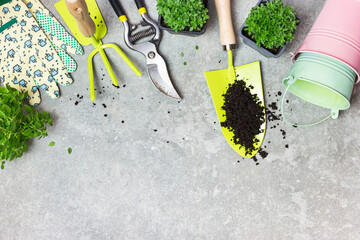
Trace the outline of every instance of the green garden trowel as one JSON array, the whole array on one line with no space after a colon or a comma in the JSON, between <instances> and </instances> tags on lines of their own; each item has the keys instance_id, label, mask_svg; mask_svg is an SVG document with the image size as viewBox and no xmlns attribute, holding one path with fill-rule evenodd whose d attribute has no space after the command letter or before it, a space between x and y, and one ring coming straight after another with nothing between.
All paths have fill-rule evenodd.
<instances>
[{"instance_id":1,"label":"green garden trowel","mask_svg":"<svg viewBox=\"0 0 360 240\"><path fill-rule=\"evenodd\" d=\"M248 86L253 86L252 93L257 94L264 107L264 100L260 66L260 62L256 62L236 67L233 66L233 60L232 51L235 47L236 43L232 22L231 15L230 0L215 0L216 7L219 21L221 42L228 54L228 69L205 72L205 75L218 117L220 123L226 120L225 112L222 108L224 101L223 95L227 90L230 84L234 83L237 77L244 80ZM254 137L260 140L253 145L255 150L250 154L246 154L246 148L238 145L233 142L234 133L224 127L221 127L222 132L229 144L237 153L246 158L251 158L258 152L265 136L266 122L266 115L264 109L265 122L261 127L263 132Z\"/></svg>"}]
</instances>

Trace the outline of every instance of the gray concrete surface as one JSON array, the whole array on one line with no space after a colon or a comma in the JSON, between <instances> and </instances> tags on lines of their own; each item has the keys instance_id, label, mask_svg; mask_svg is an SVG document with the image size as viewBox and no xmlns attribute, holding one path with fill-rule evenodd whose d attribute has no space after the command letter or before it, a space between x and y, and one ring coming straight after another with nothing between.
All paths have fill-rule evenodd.
<instances>
[{"instance_id":1,"label":"gray concrete surface","mask_svg":"<svg viewBox=\"0 0 360 240\"><path fill-rule=\"evenodd\" d=\"M180 103L160 95L147 79L145 62L143 56L128 49L123 42L123 27L106 1L98 1L108 28L104 43L117 42L145 74L137 78L113 51L107 52L115 67L122 88L114 88L99 56L95 58L97 98L94 106L89 98L86 59L93 46L85 46L86 56L76 58L80 66L74 76L75 84L61 88L62 98L53 100L44 95L41 107L54 115L54 126L49 128L49 137L39 141L32 141L28 152L22 158L6 164L6 169L0 172L0 239L258 239L360 239L360 166L359 159L360 147L358 123L360 119L360 95L353 96L351 109L342 112L338 120L330 120L315 127L295 128L280 121L270 121L263 148L269 153L265 160L260 157L257 166L254 161L242 158L231 149L222 135L204 75L205 71L226 68L227 56L219 44L218 27L213 0L210 4L210 18L206 33L202 36L194 38L164 33L160 51L166 59L174 82L184 99ZM239 46L235 53L235 66L260 60L267 105L276 102L280 107L280 97L275 93L284 91L281 80L291 68L290 53L298 48L315 20L325 1L298 0L292 1L303 23L294 41L280 59L267 59L245 45L238 38ZM310 121L327 114L327 112L290 96L289 118L301 121ZM234 28L238 30L256 0L233 1ZM129 18L134 22L140 21L135 5L129 0L122 0ZM157 17L154 0L147 0L150 16ZM43 1L57 15L52 1ZM57 142L54 147L47 146L51 140ZM72 147L73 153L67 154L67 147ZM286 131L285 140L280 129Z\"/></svg>"}]
</instances>

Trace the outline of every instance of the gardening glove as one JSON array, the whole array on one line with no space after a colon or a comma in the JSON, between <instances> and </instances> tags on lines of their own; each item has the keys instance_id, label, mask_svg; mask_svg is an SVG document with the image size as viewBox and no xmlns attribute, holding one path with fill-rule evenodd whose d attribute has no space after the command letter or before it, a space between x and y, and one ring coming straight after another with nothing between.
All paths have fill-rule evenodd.
<instances>
[{"instance_id":1,"label":"gardening glove","mask_svg":"<svg viewBox=\"0 0 360 240\"><path fill-rule=\"evenodd\" d=\"M44 32L50 40L58 54L62 60L65 66L69 72L74 72L77 67L77 63L67 54L70 53L80 55L84 54L83 48L74 37L68 33L58 21L52 13L38 0L22 0L26 5L31 14L34 16Z\"/></svg>"},{"instance_id":2,"label":"gardening glove","mask_svg":"<svg viewBox=\"0 0 360 240\"><path fill-rule=\"evenodd\" d=\"M21 0L0 0L0 7L0 34L0 81L5 84L8 84L22 92L28 91L30 104L37 105L41 102L41 100L38 88L40 87L48 93L51 98L58 98L60 95L57 83L64 85L70 85L73 81L71 77L57 53L35 19Z\"/></svg>"}]
</instances>

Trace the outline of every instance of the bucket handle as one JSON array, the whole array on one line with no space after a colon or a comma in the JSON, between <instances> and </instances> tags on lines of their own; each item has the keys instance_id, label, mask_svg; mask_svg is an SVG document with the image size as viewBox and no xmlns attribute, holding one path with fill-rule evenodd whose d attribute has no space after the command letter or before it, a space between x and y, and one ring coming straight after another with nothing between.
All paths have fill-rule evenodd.
<instances>
[{"instance_id":1,"label":"bucket handle","mask_svg":"<svg viewBox=\"0 0 360 240\"><path fill-rule=\"evenodd\" d=\"M330 114L324 118L314 123L304 124L296 124L291 122L286 119L284 112L284 106L285 96L286 96L291 85L295 83L297 81L291 76L288 77L283 80L286 81L288 85L283 95L281 103L281 111L284 121L291 125L298 127L307 127L316 125L321 123L327 120L331 117L331 118L335 119L338 117L339 111L340 110L332 109Z\"/></svg>"}]
</instances>

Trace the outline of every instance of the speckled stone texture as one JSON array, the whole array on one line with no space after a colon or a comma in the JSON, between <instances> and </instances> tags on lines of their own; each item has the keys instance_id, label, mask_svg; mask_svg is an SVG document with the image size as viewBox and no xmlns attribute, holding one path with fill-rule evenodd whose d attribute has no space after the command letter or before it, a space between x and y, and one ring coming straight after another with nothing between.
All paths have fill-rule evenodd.
<instances>
[{"instance_id":1,"label":"speckled stone texture","mask_svg":"<svg viewBox=\"0 0 360 240\"><path fill-rule=\"evenodd\" d=\"M109 29L103 43L116 42L143 72L143 77L137 77L114 51L107 51L120 82L120 89L113 87L100 57L95 56L96 106L91 103L88 90L87 56L94 47L85 46L86 56L75 57L79 64L77 72L73 74L75 82L72 86L61 87L62 97L55 101L43 94L43 102L39 108L51 112L54 117L54 126L49 128L49 137L39 141L32 141L28 152L22 158L6 164L5 170L0 171L0 239L73 240L98 239L314 239L339 240L360 239L360 145L358 124L360 120L360 94L354 96L349 110L343 111L337 120L330 120L315 127L295 128L280 120L269 122L263 149L269 153L265 160L258 156L258 165L252 160L242 158L233 151L222 135L204 75L205 71L227 68L227 56L219 43L219 34L214 2L210 2L210 17L205 35L195 38L164 33L160 48L161 54L166 58L172 79L183 99L179 102L162 96L151 84L147 77L144 57L126 47L123 40L123 27L106 0L98 0L99 6ZM290 53L298 49L326 0L292 0L302 24L295 39L280 59L267 59L238 40L239 46L234 53L236 66L260 60L267 105L274 103L280 108L280 92L285 92L281 82L291 67ZM298 122L308 122L325 116L329 112L289 96L288 118ZM256 0L233 0L233 19L235 30L239 29ZM121 0L130 19L134 24L141 19L132 0ZM150 17L157 18L156 0L146 0ZM52 1L42 1L58 16ZM47 146L51 140L57 142L54 147ZM72 147L73 153L67 154L67 147ZM279 115L279 109L273 111Z\"/></svg>"}]
</instances>

